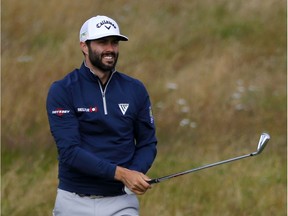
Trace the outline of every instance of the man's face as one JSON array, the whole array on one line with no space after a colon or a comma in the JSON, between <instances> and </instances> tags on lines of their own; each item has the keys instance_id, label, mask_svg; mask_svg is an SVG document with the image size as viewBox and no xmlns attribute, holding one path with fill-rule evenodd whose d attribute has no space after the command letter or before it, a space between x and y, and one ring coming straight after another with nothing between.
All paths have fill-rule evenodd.
<instances>
[{"instance_id":1,"label":"man's face","mask_svg":"<svg viewBox=\"0 0 288 216\"><path fill-rule=\"evenodd\" d=\"M93 66L97 68L103 72L108 72L112 71L115 67L117 62L119 53L118 54L119 41L117 37L107 37L95 40L94 40L87 44L88 48L89 56L88 56L90 61Z\"/></svg>"}]
</instances>

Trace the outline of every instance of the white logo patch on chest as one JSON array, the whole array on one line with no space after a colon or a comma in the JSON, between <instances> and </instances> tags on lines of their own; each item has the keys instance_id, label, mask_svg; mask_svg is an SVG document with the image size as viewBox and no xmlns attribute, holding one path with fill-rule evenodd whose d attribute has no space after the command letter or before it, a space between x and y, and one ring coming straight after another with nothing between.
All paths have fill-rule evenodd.
<instances>
[{"instance_id":1,"label":"white logo patch on chest","mask_svg":"<svg viewBox=\"0 0 288 216\"><path fill-rule=\"evenodd\" d=\"M119 107L123 115L125 115L126 111L128 110L129 104L126 104L122 103L117 105L119 106Z\"/></svg>"}]
</instances>

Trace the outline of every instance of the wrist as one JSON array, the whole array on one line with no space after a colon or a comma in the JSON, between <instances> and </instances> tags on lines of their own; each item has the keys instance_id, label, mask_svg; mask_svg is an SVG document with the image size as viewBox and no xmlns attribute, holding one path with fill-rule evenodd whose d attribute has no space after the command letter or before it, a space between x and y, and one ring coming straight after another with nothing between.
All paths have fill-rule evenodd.
<instances>
[{"instance_id":1,"label":"wrist","mask_svg":"<svg viewBox=\"0 0 288 216\"><path fill-rule=\"evenodd\" d=\"M122 181L123 181L125 174L127 171L127 169L119 166L116 166L115 174L114 176L115 180Z\"/></svg>"}]
</instances>

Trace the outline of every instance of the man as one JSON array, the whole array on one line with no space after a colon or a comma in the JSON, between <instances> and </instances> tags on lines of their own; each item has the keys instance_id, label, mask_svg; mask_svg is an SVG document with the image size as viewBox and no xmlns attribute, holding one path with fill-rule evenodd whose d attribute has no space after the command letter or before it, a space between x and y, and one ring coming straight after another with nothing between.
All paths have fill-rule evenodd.
<instances>
[{"instance_id":1,"label":"man","mask_svg":"<svg viewBox=\"0 0 288 216\"><path fill-rule=\"evenodd\" d=\"M145 174L151 166L156 156L156 145L155 128L149 96L143 84L139 81L115 70L118 57L119 41L127 41L128 37L121 35L117 23L111 18L104 16L96 16L86 21L80 31L80 46L84 57L84 61L80 68L76 69L60 80L52 84L47 97L47 111L51 132L57 145L59 165L59 182L53 215L57 216L132 215L139 215L139 204L136 195L143 195L151 186L147 183L149 179ZM133 194L126 194L123 189L125 185Z\"/></svg>"}]
</instances>

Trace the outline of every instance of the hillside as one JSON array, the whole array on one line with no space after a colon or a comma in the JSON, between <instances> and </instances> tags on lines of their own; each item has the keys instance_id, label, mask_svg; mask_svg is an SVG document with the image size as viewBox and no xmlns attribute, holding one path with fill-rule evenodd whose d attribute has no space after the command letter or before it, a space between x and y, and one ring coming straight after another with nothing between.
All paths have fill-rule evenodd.
<instances>
[{"instance_id":1,"label":"hillside","mask_svg":"<svg viewBox=\"0 0 288 216\"><path fill-rule=\"evenodd\" d=\"M145 196L140 197L142 215L180 216L185 215L268 215L286 215L287 197L287 61L286 0L263 1L259 0L246 1L242 0L209 0L183 1L163 0L148 2L143 0L105 1L95 0L79 1L75 0L65 1L52 0L44 2L33 0L20 1L12 0L2 0L1 55L1 112L2 214L7 216L50 215L53 207L57 184L57 157L55 145L49 130L45 107L47 91L52 82L59 79L82 63L82 54L79 47L78 32L83 22L92 16L99 14L110 16L118 21L122 33L129 37L129 41L120 44L120 54L117 69L144 82L150 94L157 126L158 146L158 156L148 175L152 177L157 177L244 154L254 151L261 133L265 131L270 133L271 139L266 149L260 156L174 179L154 186Z\"/></svg>"}]
</instances>

